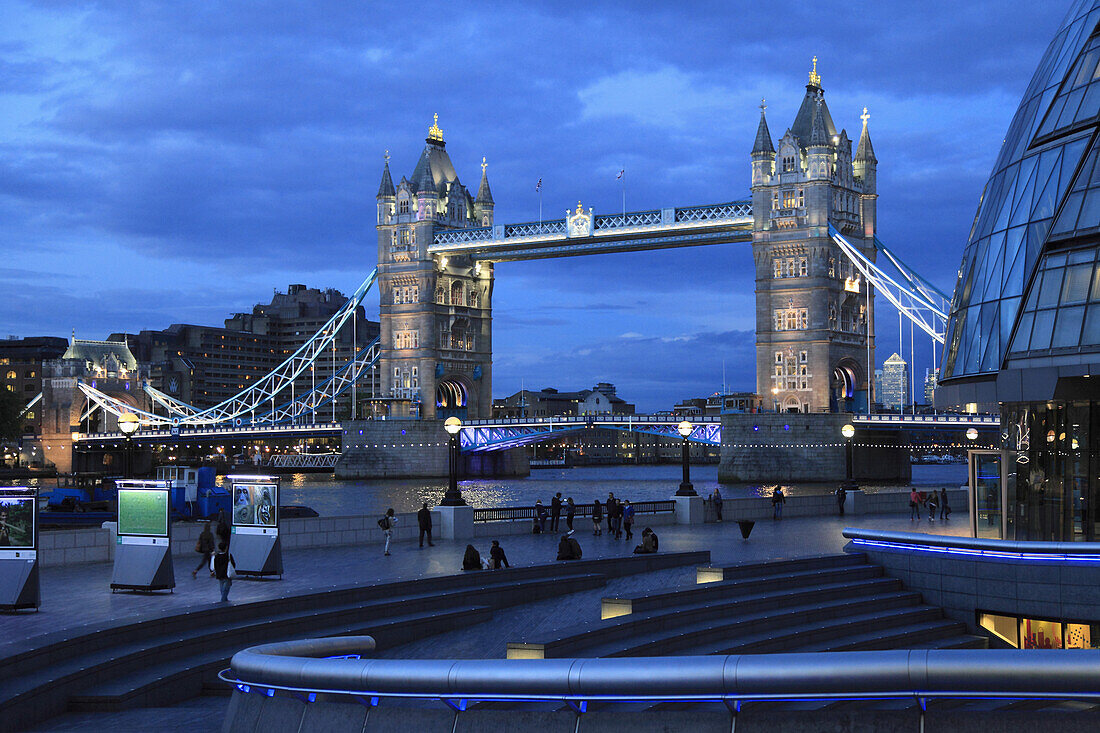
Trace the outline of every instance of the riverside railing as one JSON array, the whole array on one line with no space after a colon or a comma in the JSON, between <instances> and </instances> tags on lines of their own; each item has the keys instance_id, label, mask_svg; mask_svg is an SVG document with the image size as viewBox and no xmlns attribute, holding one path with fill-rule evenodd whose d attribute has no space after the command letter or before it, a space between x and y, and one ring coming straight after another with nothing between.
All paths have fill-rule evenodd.
<instances>
[{"instance_id":1,"label":"riverside railing","mask_svg":"<svg viewBox=\"0 0 1100 733\"><path fill-rule=\"evenodd\" d=\"M536 512L533 506L518 507L474 508L474 522L499 522L534 521L536 517ZM675 509L675 502L670 500L632 502L636 515L664 513L673 513ZM576 511L574 518L592 517L594 504L575 504ZM548 519L550 515L550 505L546 503L545 507ZM563 519L566 515L564 503L561 515ZM606 516L606 508L603 515Z\"/></svg>"},{"instance_id":2,"label":"riverside railing","mask_svg":"<svg viewBox=\"0 0 1100 733\"><path fill-rule=\"evenodd\" d=\"M1100 650L908 650L693 656L688 657L519 660L360 659L375 647L372 637L345 637L261 645L238 652L220 678L233 684L239 692L274 696L277 690L311 703L318 694L345 696L374 706L380 698L414 698L446 704L459 712L478 702L558 702L584 714L588 703L724 703L734 712L744 703L771 701L861 701L910 700L919 704L922 713L929 701L946 699L1059 700L1100 700Z\"/></svg>"}]
</instances>

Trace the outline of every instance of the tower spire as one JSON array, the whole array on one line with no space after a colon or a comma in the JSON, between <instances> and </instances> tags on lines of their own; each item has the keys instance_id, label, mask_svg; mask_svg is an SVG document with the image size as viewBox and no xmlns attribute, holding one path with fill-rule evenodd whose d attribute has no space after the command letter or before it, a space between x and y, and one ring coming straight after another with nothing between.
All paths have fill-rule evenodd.
<instances>
[{"instance_id":1,"label":"tower spire","mask_svg":"<svg viewBox=\"0 0 1100 733\"><path fill-rule=\"evenodd\" d=\"M868 126L869 114L865 106L861 118L863 123L861 134L854 159L856 161L877 163L870 137Z\"/></svg>"},{"instance_id":2,"label":"tower spire","mask_svg":"<svg viewBox=\"0 0 1100 733\"><path fill-rule=\"evenodd\" d=\"M762 97L760 106L761 114L753 150L752 154L774 154L775 151L767 124L765 113L767 106L764 99Z\"/></svg>"},{"instance_id":3,"label":"tower spire","mask_svg":"<svg viewBox=\"0 0 1100 733\"><path fill-rule=\"evenodd\" d=\"M809 85L821 88L821 78L817 71L817 56L815 55L812 60L812 68L809 74Z\"/></svg>"},{"instance_id":4,"label":"tower spire","mask_svg":"<svg viewBox=\"0 0 1100 733\"><path fill-rule=\"evenodd\" d=\"M482 170L482 175L477 195L475 201L479 204L492 204L494 203L487 178L487 163L484 156L481 164Z\"/></svg>"},{"instance_id":5,"label":"tower spire","mask_svg":"<svg viewBox=\"0 0 1100 733\"><path fill-rule=\"evenodd\" d=\"M377 196L377 198L388 197L392 197L396 195L395 189L388 165L390 156L387 149L384 155L384 169Z\"/></svg>"}]
</instances>

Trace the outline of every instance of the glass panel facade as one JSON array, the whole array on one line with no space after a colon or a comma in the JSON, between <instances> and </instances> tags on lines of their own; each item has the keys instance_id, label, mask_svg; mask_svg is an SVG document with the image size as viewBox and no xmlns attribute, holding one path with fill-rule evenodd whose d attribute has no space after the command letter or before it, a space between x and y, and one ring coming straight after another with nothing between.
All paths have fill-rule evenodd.
<instances>
[{"instance_id":1,"label":"glass panel facade","mask_svg":"<svg viewBox=\"0 0 1100 733\"><path fill-rule=\"evenodd\" d=\"M1009 357L1021 355L1035 356L1064 349L1076 350L1083 346L1100 347L1100 262L1095 249L1089 249L1049 254L1042 258L1009 349Z\"/></svg>"},{"instance_id":2,"label":"glass panel facade","mask_svg":"<svg viewBox=\"0 0 1100 733\"><path fill-rule=\"evenodd\" d=\"M1027 649L1093 649L1100 646L1100 625L1092 623L1050 619L1025 618L1011 615L985 612L978 612L978 625L1008 646Z\"/></svg>"},{"instance_id":3,"label":"glass panel facade","mask_svg":"<svg viewBox=\"0 0 1100 733\"><path fill-rule=\"evenodd\" d=\"M1078 347L1090 316L1084 306L1059 322L1053 311L1067 298L1080 298L1085 270L1074 271L1066 281L1066 267L1043 261L1043 269L1050 272L1049 281L1037 273L1037 266L1053 241L1100 229L1100 166L1096 166L1097 150L1089 153L1085 165L1081 165L1100 112L1100 36L1095 34L1100 17L1100 0L1082 0L1074 4L1044 56L1013 119L976 214L959 271L946 336L941 380L998 372L1008 351ZM1022 301L1031 306L1025 316L1018 313ZM1092 183L1094 174L1098 178L1095 194ZM1026 327L1012 333L1017 322Z\"/></svg>"}]
</instances>

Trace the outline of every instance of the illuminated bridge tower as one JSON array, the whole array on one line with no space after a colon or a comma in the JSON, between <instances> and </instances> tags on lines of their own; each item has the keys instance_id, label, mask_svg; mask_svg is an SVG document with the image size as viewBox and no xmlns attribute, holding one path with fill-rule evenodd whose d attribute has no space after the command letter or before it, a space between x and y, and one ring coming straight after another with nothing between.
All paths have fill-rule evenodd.
<instances>
[{"instance_id":1,"label":"illuminated bridge tower","mask_svg":"<svg viewBox=\"0 0 1100 733\"><path fill-rule=\"evenodd\" d=\"M437 115L412 176L394 185L388 165L388 152L377 199L378 265L378 290L380 299L381 347L379 366L382 398L389 416L433 418L454 415L464 418L487 418L491 416L491 302L494 266L462 256L436 258L426 252L437 230L492 226L494 205L483 160L481 182L475 198L460 181L446 150Z\"/></svg>"},{"instance_id":2,"label":"illuminated bridge tower","mask_svg":"<svg viewBox=\"0 0 1100 733\"><path fill-rule=\"evenodd\" d=\"M829 222L871 259L875 260L876 200L876 164L864 109L862 133L853 159L851 141L844 130L837 132L824 98L815 58L806 93L794 122L774 148L761 103L761 116L752 156L752 187L754 218L753 250L756 272L757 344L757 390L766 405L782 411L817 412L867 409L869 375L874 373L874 294L828 235Z\"/></svg>"}]
</instances>

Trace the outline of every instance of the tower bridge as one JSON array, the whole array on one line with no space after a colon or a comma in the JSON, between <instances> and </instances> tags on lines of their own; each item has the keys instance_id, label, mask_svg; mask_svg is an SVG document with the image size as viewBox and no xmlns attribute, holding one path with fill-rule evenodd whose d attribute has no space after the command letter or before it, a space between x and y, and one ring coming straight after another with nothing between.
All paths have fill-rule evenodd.
<instances>
[{"instance_id":1,"label":"tower bridge","mask_svg":"<svg viewBox=\"0 0 1100 733\"><path fill-rule=\"evenodd\" d=\"M109 393L76 379L88 407L116 415L134 410L149 438L223 430L274 434L288 425L307 432L316 421L336 422L321 411L369 369L378 369L382 394L375 417L431 419L457 415L472 425L464 434L463 448L476 452L542 438L543 428L532 429L527 438L490 421L492 400L492 300L496 264L533 259L723 244L748 244L755 267L757 392L773 412L870 412L875 344L875 301L878 293L932 338L942 343L947 298L877 239L877 161L870 138L867 110L863 109L858 145L833 122L815 62L795 119L776 143L770 133L764 101L750 157L750 197L703 205L603 213L579 203L558 219L497 225L485 158L476 192L462 184L450 158L436 116L412 174L394 182L387 152L376 200L377 266L341 311L285 363L231 399L207 409L187 405L146 385L140 411L131 395ZM370 289L376 289L380 307L380 337L329 381L307 394L294 394L294 379L318 359ZM660 420L648 425L638 418L624 429L668 431ZM892 426L918 429L932 425L915 420ZM77 436L77 440L103 443L109 436ZM721 440L716 429L693 439ZM591 420L578 420L570 429L579 429Z\"/></svg>"}]
</instances>

